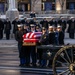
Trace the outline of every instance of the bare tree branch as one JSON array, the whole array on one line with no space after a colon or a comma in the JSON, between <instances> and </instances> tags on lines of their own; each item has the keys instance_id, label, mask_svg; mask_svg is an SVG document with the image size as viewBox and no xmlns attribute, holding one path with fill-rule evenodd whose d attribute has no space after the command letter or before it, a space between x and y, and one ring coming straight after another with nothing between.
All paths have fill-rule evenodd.
<instances>
[{"instance_id":1,"label":"bare tree branch","mask_svg":"<svg viewBox=\"0 0 75 75\"><path fill-rule=\"evenodd\" d=\"M58 0L61 6L62 11L63 13L63 8L66 0Z\"/></svg>"}]
</instances>

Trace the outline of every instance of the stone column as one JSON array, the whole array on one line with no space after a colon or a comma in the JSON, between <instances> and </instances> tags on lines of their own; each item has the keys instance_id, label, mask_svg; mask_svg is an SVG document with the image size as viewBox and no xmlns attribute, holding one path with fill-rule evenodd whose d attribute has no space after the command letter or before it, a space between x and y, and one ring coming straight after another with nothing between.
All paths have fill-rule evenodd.
<instances>
[{"instance_id":1,"label":"stone column","mask_svg":"<svg viewBox=\"0 0 75 75\"><path fill-rule=\"evenodd\" d=\"M31 11L33 11L37 12L41 11L41 0L31 0Z\"/></svg>"},{"instance_id":2,"label":"stone column","mask_svg":"<svg viewBox=\"0 0 75 75\"><path fill-rule=\"evenodd\" d=\"M9 6L8 4L9 7L6 13L6 17L8 17L11 22L12 23L12 22L16 17L19 18L19 13L16 7L16 1L18 0L8 0L9 2L8 1ZM11 34L12 35L11 38L13 38L13 26L12 24Z\"/></svg>"},{"instance_id":3,"label":"stone column","mask_svg":"<svg viewBox=\"0 0 75 75\"><path fill-rule=\"evenodd\" d=\"M9 0L9 4L8 2L9 6L9 7L6 13L6 17L9 17L10 21L13 21L17 16L19 19L19 13L16 7L16 0Z\"/></svg>"}]
</instances>

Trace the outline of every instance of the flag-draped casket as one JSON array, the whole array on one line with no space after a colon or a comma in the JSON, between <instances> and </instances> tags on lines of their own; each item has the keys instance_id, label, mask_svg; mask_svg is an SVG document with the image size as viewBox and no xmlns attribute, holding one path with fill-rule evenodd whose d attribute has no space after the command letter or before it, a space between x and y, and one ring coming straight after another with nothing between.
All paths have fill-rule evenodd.
<instances>
[{"instance_id":1,"label":"flag-draped casket","mask_svg":"<svg viewBox=\"0 0 75 75\"><path fill-rule=\"evenodd\" d=\"M38 42L42 34L42 32L30 32L23 35L23 46L30 46L37 45Z\"/></svg>"}]
</instances>

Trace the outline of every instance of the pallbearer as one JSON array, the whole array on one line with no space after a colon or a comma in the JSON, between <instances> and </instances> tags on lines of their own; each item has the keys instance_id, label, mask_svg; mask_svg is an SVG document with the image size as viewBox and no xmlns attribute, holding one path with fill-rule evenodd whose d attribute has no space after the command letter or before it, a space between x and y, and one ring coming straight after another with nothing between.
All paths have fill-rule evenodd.
<instances>
[{"instance_id":1,"label":"pallbearer","mask_svg":"<svg viewBox=\"0 0 75 75\"><path fill-rule=\"evenodd\" d=\"M23 55L24 61L24 67L29 67L30 65L30 47L25 45L23 46L22 47L21 55ZM25 23L23 26L23 35L27 34L29 32L28 27L27 23L26 25Z\"/></svg>"},{"instance_id":2,"label":"pallbearer","mask_svg":"<svg viewBox=\"0 0 75 75\"><path fill-rule=\"evenodd\" d=\"M49 31L48 29L49 35L48 33L49 37L49 43L50 45L54 45L55 43L55 34L53 28L53 26L49 26ZM52 64L52 60L49 60L48 68L49 66L50 68Z\"/></svg>"},{"instance_id":3,"label":"pallbearer","mask_svg":"<svg viewBox=\"0 0 75 75\"><path fill-rule=\"evenodd\" d=\"M59 24L57 27L57 30L59 34L58 41L59 39L59 45L64 45L64 31L63 33L62 28Z\"/></svg>"},{"instance_id":4,"label":"pallbearer","mask_svg":"<svg viewBox=\"0 0 75 75\"><path fill-rule=\"evenodd\" d=\"M55 34L53 28L53 26L49 26L49 31L48 29L49 37L49 44L54 45L55 43Z\"/></svg>"},{"instance_id":5,"label":"pallbearer","mask_svg":"<svg viewBox=\"0 0 75 75\"><path fill-rule=\"evenodd\" d=\"M42 35L39 41L40 44L43 45L48 45L49 43L49 39L47 31L45 27L43 27L42 30ZM46 57L42 54L46 53L47 50L41 50L40 57L39 61L40 60L39 62L41 67L46 67L47 63Z\"/></svg>"},{"instance_id":6,"label":"pallbearer","mask_svg":"<svg viewBox=\"0 0 75 75\"><path fill-rule=\"evenodd\" d=\"M35 67L36 67L37 56L35 55L37 55L36 50L36 46L30 46L30 50L31 48L30 52L32 61L32 66ZM34 24L29 25L32 27L30 29L32 30L29 32L34 32L32 33L37 32Z\"/></svg>"},{"instance_id":7,"label":"pallbearer","mask_svg":"<svg viewBox=\"0 0 75 75\"><path fill-rule=\"evenodd\" d=\"M22 27L23 29L22 25L17 25L18 27L18 29L15 34L15 38L18 43L18 48L20 59L20 66L24 66L25 62L24 60L26 59L22 58L22 54L21 53L23 40L22 38L23 34L23 30Z\"/></svg>"}]
</instances>

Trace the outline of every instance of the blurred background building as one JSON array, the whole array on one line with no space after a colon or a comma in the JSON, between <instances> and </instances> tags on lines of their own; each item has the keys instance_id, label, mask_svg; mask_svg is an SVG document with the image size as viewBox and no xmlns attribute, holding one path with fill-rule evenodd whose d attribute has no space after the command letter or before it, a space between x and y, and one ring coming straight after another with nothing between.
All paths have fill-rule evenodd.
<instances>
[{"instance_id":1,"label":"blurred background building","mask_svg":"<svg viewBox=\"0 0 75 75\"><path fill-rule=\"evenodd\" d=\"M53 10L55 12L61 13L61 11L67 12L66 11L70 11L71 13L74 13L74 10L75 10L75 0L16 0L16 6L19 12L30 12L30 11L41 12L41 11L52 11L53 14ZM8 2L9 0L0 0L0 11L1 13L5 13L7 11L9 5L8 5ZM70 10L71 10L71 11ZM73 12L72 12L73 11Z\"/></svg>"}]
</instances>

